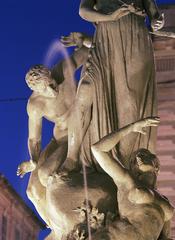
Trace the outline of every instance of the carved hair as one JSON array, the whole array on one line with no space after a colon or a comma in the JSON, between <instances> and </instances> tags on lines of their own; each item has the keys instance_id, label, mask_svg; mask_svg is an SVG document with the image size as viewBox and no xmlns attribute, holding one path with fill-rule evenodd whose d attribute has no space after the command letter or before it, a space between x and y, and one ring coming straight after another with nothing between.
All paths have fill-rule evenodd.
<instances>
[{"instance_id":1,"label":"carved hair","mask_svg":"<svg viewBox=\"0 0 175 240\"><path fill-rule=\"evenodd\" d=\"M133 171L137 164L136 157L137 156L141 158L142 160L142 153L145 156L146 162L144 160L145 165L147 161L148 165L150 160L151 162L152 160L152 163L155 169L155 171L157 174L160 168L160 164L159 160L156 155L151 153L148 149L140 148L142 149L139 149L132 154L130 162L130 170Z\"/></svg>"},{"instance_id":2,"label":"carved hair","mask_svg":"<svg viewBox=\"0 0 175 240\"><path fill-rule=\"evenodd\" d=\"M29 70L26 75L25 79L27 83L30 88L34 88L36 84L41 82L42 81L49 81L51 74L50 70L46 67L43 65L36 65L29 69Z\"/></svg>"}]
</instances>

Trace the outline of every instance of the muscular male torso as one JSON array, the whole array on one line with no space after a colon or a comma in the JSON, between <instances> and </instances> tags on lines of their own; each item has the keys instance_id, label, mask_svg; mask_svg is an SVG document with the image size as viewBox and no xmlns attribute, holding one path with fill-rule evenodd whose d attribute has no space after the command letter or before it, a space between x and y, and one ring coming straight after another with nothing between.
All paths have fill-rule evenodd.
<instances>
[{"instance_id":1,"label":"muscular male torso","mask_svg":"<svg viewBox=\"0 0 175 240\"><path fill-rule=\"evenodd\" d=\"M52 122L55 124L54 129L54 135L55 139L59 139L61 137L60 135L64 130L64 134L66 134L67 126L67 112L68 114L69 107L65 102L65 96L63 91L59 91L56 97L57 98L51 98L40 95L34 92L31 96L29 100L27 108L29 116L29 117L35 115L35 118L41 119L43 117ZM59 133L58 135L58 131L59 129Z\"/></svg>"},{"instance_id":2,"label":"muscular male torso","mask_svg":"<svg viewBox=\"0 0 175 240\"><path fill-rule=\"evenodd\" d=\"M167 199L154 190L150 190L146 188L140 187L135 187L129 191L123 184L122 187L118 187L118 201L119 211L122 217L126 218L136 228L140 234L140 236L145 236L140 239L145 239L153 240L158 239L161 231L165 223L172 219L174 210Z\"/></svg>"}]
</instances>

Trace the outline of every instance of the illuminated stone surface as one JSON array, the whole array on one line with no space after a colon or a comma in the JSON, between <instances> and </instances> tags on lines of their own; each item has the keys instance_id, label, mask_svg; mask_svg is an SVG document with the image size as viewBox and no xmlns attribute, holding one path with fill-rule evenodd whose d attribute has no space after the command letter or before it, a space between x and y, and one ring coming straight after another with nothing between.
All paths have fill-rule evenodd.
<instances>
[{"instance_id":1,"label":"illuminated stone surface","mask_svg":"<svg viewBox=\"0 0 175 240\"><path fill-rule=\"evenodd\" d=\"M36 240L39 232L44 226L37 218L31 210L24 202L21 198L10 185L6 179L5 180L4 176L0 175L0 239L3 240Z\"/></svg>"}]
</instances>

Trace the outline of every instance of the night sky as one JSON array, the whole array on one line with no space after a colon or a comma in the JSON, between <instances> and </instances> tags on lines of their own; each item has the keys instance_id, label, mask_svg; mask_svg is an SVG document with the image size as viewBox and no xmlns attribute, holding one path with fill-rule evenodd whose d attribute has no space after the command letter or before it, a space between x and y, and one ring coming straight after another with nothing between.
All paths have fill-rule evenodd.
<instances>
[{"instance_id":1,"label":"night sky","mask_svg":"<svg viewBox=\"0 0 175 240\"><path fill-rule=\"evenodd\" d=\"M28 133L26 108L27 100L31 93L26 84L24 78L26 73L31 65L43 63L47 52L51 44L55 39L59 39L63 35L67 35L73 31L78 31L92 34L94 30L92 24L84 21L78 15L79 1L75 0L58 0L46 1L36 0L24 1L20 0L14 1L7 0L1 1L0 12L0 28L1 32L0 39L0 79L1 77L0 96L0 144L1 153L0 156L0 173L4 174L11 184L27 203L32 207L32 205L27 199L25 192L28 180L28 176L24 177L22 180L16 176L16 171L18 164L25 160L29 159L27 144L27 137ZM52 124L48 124L48 122L44 121L43 132L43 146L48 142L52 135ZM159 4L175 3L175 0L156 1ZM60 54L57 53L55 61L60 58ZM44 234L41 234L40 239L44 239Z\"/></svg>"}]
</instances>

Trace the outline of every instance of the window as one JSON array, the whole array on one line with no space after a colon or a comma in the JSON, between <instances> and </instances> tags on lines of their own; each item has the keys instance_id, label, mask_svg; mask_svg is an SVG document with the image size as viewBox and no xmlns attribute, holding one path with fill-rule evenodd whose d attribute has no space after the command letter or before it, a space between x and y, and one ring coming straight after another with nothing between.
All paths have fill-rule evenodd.
<instances>
[{"instance_id":1,"label":"window","mask_svg":"<svg viewBox=\"0 0 175 240\"><path fill-rule=\"evenodd\" d=\"M3 240L7 240L7 220L6 216L3 215L2 218L2 235L1 239Z\"/></svg>"}]
</instances>

